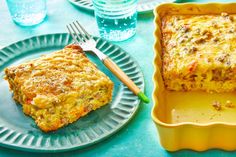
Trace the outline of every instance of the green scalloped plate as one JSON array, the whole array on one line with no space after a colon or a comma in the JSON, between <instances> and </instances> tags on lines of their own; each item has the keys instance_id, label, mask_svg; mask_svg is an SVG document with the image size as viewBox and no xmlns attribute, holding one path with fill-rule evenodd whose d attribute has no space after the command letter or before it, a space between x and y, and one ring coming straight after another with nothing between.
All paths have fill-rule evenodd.
<instances>
[{"instance_id":1,"label":"green scalloped plate","mask_svg":"<svg viewBox=\"0 0 236 157\"><path fill-rule=\"evenodd\" d=\"M92 112L75 122L54 132L48 133L44 133L39 129L31 118L23 114L21 106L12 99L12 94L9 90L7 81L4 80L4 74L3 70L8 66L15 65L37 57L43 54L52 52L62 48L66 45L72 43L72 39L68 34L64 33L65 34L51 34L34 37L14 43L0 50L0 132L0 145L10 148L34 152L58 152L81 148L98 142L108 137L116 132L120 129L133 117L139 106L140 100L109 71L92 53L87 53L87 55L98 67L102 71L114 82L113 99L111 103L97 110ZM129 54L120 48L100 38L95 38L98 42L97 48L109 56L143 91L144 87L144 79L140 68L136 61L133 60Z\"/></svg>"},{"instance_id":2,"label":"green scalloped plate","mask_svg":"<svg viewBox=\"0 0 236 157\"><path fill-rule=\"evenodd\" d=\"M164 2L173 2L176 0L139 0L138 3L137 9L138 13L142 13L151 12L155 7L157 5ZM85 9L91 11L93 11L94 10L92 2L92 0L67 0L70 2L74 5L80 8Z\"/></svg>"}]
</instances>

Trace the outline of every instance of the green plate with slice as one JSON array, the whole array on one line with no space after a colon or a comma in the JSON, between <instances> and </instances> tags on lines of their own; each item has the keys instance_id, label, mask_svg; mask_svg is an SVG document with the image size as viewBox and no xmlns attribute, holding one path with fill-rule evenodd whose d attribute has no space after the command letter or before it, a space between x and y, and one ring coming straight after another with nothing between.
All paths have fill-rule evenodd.
<instances>
[{"instance_id":1,"label":"green plate with slice","mask_svg":"<svg viewBox=\"0 0 236 157\"><path fill-rule=\"evenodd\" d=\"M34 121L23 113L21 105L16 103L12 98L12 94L9 90L8 83L4 79L4 68L12 65L16 65L21 63L38 57L43 54L50 53L63 48L67 45L73 42L71 37L68 34L65 33L61 34L51 34L34 37L14 43L0 50L0 132L0 145L5 147L34 152L58 152L71 150L85 147L98 142L112 135L120 129L133 117L139 106L140 100L109 71L101 62L98 58L91 53L87 53L88 58L94 62L100 70L104 72L114 83L113 99L111 103L97 110L92 112L71 124L54 132L46 133L42 132L36 125ZM136 61L126 52L120 48L100 38L95 38L98 42L97 48L109 56L139 87L142 91L144 88L144 79L140 68Z\"/></svg>"}]
</instances>

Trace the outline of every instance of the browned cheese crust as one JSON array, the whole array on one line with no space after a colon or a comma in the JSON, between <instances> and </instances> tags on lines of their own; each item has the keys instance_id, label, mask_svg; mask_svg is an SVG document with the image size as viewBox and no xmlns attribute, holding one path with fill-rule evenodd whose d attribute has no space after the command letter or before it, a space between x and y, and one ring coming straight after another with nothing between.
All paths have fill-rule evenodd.
<instances>
[{"instance_id":1,"label":"browned cheese crust","mask_svg":"<svg viewBox=\"0 0 236 157\"><path fill-rule=\"evenodd\" d=\"M225 12L220 15L166 15L162 20L162 42L163 52L162 57L163 63L162 72L166 88L170 90L179 91L192 91L201 90L205 91L226 92L234 91L236 88L236 15L229 15Z\"/></svg>"},{"instance_id":2,"label":"browned cheese crust","mask_svg":"<svg viewBox=\"0 0 236 157\"><path fill-rule=\"evenodd\" d=\"M23 112L27 115L31 116L35 121L39 128L45 132L56 130L64 126L77 120L81 117L89 113L89 112L109 103L112 98L113 83L105 74L98 70L94 64L87 58L80 47L75 45L70 45L61 50L51 54L45 55L37 59L15 66L9 67L5 69L6 79L9 83L10 87L14 94L14 99L23 106Z\"/></svg>"}]
</instances>

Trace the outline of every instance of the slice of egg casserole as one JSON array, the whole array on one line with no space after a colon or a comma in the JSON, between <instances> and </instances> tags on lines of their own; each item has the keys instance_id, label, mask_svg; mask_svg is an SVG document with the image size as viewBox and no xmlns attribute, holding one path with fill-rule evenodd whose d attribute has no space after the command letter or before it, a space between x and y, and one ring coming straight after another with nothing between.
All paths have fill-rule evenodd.
<instances>
[{"instance_id":1,"label":"slice of egg casserole","mask_svg":"<svg viewBox=\"0 0 236 157\"><path fill-rule=\"evenodd\" d=\"M23 106L23 112L27 115L31 116L35 121L39 128L45 132L54 131L77 120L81 117L89 113L89 112L109 103L112 98L113 83L105 74L98 70L94 64L87 58L80 47L76 45L69 45L63 49L54 53L46 55L34 60L15 66L9 67L5 69L6 79L9 83L10 87L14 94L14 99Z\"/></svg>"}]
</instances>

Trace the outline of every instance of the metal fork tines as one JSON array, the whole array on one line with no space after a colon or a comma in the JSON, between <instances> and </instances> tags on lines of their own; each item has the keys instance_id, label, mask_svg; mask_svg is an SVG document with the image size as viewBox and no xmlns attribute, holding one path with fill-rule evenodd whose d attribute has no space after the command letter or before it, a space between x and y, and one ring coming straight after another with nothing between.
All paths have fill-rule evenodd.
<instances>
[{"instance_id":1,"label":"metal fork tines","mask_svg":"<svg viewBox=\"0 0 236 157\"><path fill-rule=\"evenodd\" d=\"M74 41L77 41L77 45L78 44L83 41L84 42L85 42L91 38L92 38L91 35L88 34L86 30L82 27L78 21L76 21L71 24L67 25L67 28L72 37L73 37Z\"/></svg>"},{"instance_id":2,"label":"metal fork tines","mask_svg":"<svg viewBox=\"0 0 236 157\"><path fill-rule=\"evenodd\" d=\"M103 60L108 57L100 51L99 52L96 48L97 43L93 38L81 25L78 21L76 21L66 26L69 32L76 44L80 45L83 49L85 51L91 51L97 55L99 59L103 61Z\"/></svg>"}]
</instances>

